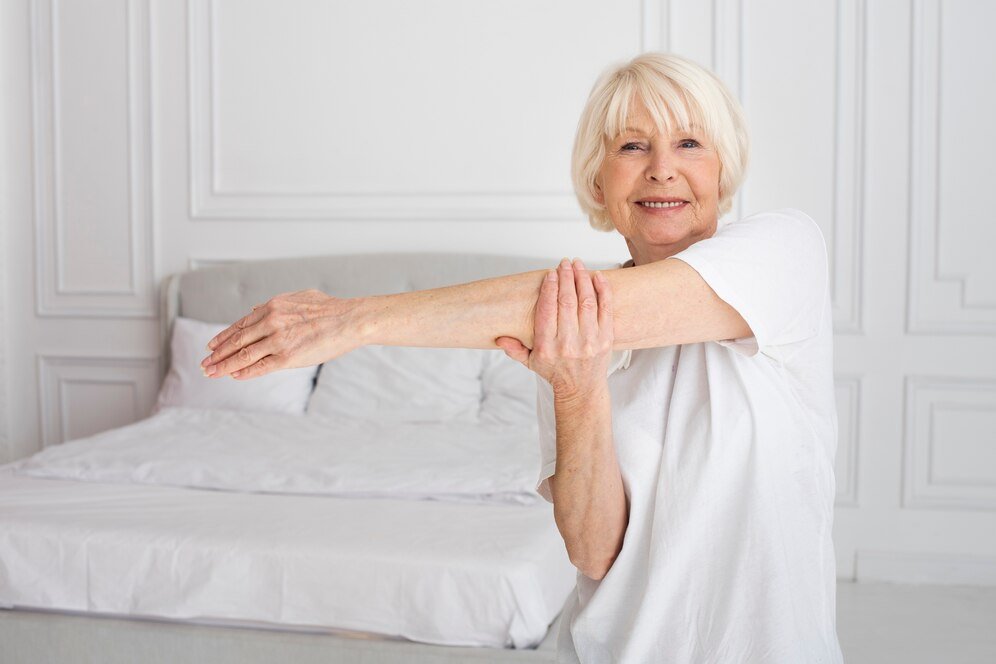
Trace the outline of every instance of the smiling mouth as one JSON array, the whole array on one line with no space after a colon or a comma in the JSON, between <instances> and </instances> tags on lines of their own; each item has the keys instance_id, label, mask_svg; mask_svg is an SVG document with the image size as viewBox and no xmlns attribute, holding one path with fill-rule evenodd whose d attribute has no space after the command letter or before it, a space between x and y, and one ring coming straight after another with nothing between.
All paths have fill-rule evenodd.
<instances>
[{"instance_id":1,"label":"smiling mouth","mask_svg":"<svg viewBox=\"0 0 996 664\"><path fill-rule=\"evenodd\" d=\"M638 201L637 204L646 208L676 208L685 205L688 201Z\"/></svg>"}]
</instances>

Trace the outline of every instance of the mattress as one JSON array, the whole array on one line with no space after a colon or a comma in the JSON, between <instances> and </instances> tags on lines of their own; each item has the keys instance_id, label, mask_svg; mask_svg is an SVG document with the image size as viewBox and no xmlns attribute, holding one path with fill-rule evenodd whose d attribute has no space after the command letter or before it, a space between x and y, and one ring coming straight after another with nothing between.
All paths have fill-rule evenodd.
<instances>
[{"instance_id":1,"label":"mattress","mask_svg":"<svg viewBox=\"0 0 996 664\"><path fill-rule=\"evenodd\" d=\"M0 467L0 607L44 609L364 635L446 645L529 648L540 643L577 580L547 503L512 500L518 472L505 473L504 479L466 477L457 485L441 479L443 462L428 463L425 483L410 479L404 498L390 496L382 482L396 467L371 473L372 481L346 481L328 457L321 471L335 481L317 481L323 475L312 468L310 489L282 473L302 462L284 446L268 455L246 443L222 474L177 470L191 463L189 421L174 414L176 425L132 426L130 437L138 453L114 453L124 428L50 449L25 461ZM294 444L289 447L313 462L329 439L321 435L313 445ZM498 439L449 442L482 453ZM472 476L482 470L454 454L459 471ZM514 453L514 446L497 455L514 456L505 469L530 460ZM223 446L205 451L204 458L226 453ZM409 467L409 478L420 476L417 465ZM434 451L444 458L442 442Z\"/></svg>"}]
</instances>

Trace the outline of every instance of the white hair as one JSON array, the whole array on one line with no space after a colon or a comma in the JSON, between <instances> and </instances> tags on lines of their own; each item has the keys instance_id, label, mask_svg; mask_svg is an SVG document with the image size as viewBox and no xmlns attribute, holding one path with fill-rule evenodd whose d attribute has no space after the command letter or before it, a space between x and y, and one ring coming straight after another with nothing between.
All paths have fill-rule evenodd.
<instances>
[{"instance_id":1,"label":"white hair","mask_svg":"<svg viewBox=\"0 0 996 664\"><path fill-rule=\"evenodd\" d=\"M639 55L626 63L611 67L600 76L593 87L579 121L572 156L572 179L577 197L593 228L604 231L615 230L604 205L597 202L595 195L595 180L605 154L605 141L617 137L626 127L632 99L636 99L645 106L660 132L669 135L674 130L688 129L697 125L716 149L720 164L718 211L720 217L731 209L733 197L744 179L749 157L749 138L741 105L717 76L691 60L672 54L650 52Z\"/></svg>"}]
</instances>

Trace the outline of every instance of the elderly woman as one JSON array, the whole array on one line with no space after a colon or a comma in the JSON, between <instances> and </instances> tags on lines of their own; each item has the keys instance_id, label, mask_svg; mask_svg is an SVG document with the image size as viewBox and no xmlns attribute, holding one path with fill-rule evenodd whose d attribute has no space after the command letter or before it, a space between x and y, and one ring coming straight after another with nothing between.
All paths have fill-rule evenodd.
<instances>
[{"instance_id":1,"label":"elderly woman","mask_svg":"<svg viewBox=\"0 0 996 664\"><path fill-rule=\"evenodd\" d=\"M745 174L749 142L741 108L716 76L684 58L646 53L604 74L594 86L579 124L571 166L578 199L594 228L623 235L632 257L621 268L592 273L579 261L564 260L556 270L530 272L426 291L353 299L333 298L314 290L279 295L213 338L204 373L244 380L279 369L319 364L365 344L502 349L540 376L538 406L543 460L538 491L553 504L556 523L579 577L566 607L559 642L559 662L834 663L843 661L835 630L835 560L831 537L835 488L833 466L837 430L832 371L832 335L826 247L818 226L802 211L783 209L721 223Z\"/></svg>"}]
</instances>

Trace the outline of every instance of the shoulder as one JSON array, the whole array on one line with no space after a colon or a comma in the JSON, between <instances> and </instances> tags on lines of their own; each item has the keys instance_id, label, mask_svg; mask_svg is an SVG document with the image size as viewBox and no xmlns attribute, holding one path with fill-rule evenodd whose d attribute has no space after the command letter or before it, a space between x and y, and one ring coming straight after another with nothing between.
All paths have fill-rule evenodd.
<instances>
[{"instance_id":1,"label":"shoulder","mask_svg":"<svg viewBox=\"0 0 996 664\"><path fill-rule=\"evenodd\" d=\"M795 208L781 208L772 210L757 212L737 220L728 221L717 228L717 234L722 231L745 232L805 237L816 240L825 246L825 239L821 228L814 218L805 212Z\"/></svg>"},{"instance_id":2,"label":"shoulder","mask_svg":"<svg viewBox=\"0 0 996 664\"><path fill-rule=\"evenodd\" d=\"M828 244L819 224L809 214L794 208L782 208L755 213L740 219L728 221L720 225L712 237L717 243L717 250L721 246L740 252L746 252L758 260L767 261L774 255L781 257L776 262L787 262L796 266L799 262L813 262L825 267L828 262Z\"/></svg>"}]
</instances>

